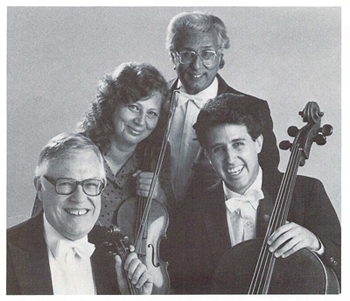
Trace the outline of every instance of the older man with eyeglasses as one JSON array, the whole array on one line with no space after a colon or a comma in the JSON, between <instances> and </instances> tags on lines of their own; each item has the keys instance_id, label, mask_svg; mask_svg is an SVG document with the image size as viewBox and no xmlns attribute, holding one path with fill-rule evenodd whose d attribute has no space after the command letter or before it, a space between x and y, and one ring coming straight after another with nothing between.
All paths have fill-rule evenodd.
<instances>
[{"instance_id":1,"label":"older man with eyeglasses","mask_svg":"<svg viewBox=\"0 0 350 301\"><path fill-rule=\"evenodd\" d=\"M202 190L216 183L218 179L198 142L194 131L192 127L195 122L200 110L207 101L223 93L236 93L243 94L230 87L217 72L224 67L224 51L230 47L230 43L225 25L221 19L213 15L199 12L185 12L175 16L168 25L166 45L178 77L168 83L171 90L179 89L179 95L172 128L169 141L171 146L172 160L172 184L176 197L176 203L185 202ZM247 95L254 105L251 109L259 112L261 118L264 122L263 134L265 143L259 158L263 170L277 170L279 162L279 155L273 130L273 125L268 104L266 101Z\"/></svg>"},{"instance_id":2,"label":"older man with eyeglasses","mask_svg":"<svg viewBox=\"0 0 350 301\"><path fill-rule=\"evenodd\" d=\"M38 196L43 205L43 211L36 216L21 224L7 230L7 295L40 295L44 294L65 295L128 294L130 282L135 291L141 294L150 294L153 286L153 280L147 269L137 257L136 253L124 254L127 259L123 263L119 255L111 256L103 246L103 239L107 231L95 225L100 213L101 205L101 194L106 182L102 156L99 150L90 139L78 134L63 133L51 139L41 152L35 174L34 182Z\"/></svg>"}]
</instances>

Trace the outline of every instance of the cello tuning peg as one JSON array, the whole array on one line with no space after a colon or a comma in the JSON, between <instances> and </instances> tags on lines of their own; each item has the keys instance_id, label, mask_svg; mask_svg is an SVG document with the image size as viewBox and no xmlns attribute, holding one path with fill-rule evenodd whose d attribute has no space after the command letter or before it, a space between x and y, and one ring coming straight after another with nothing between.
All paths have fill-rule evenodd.
<instances>
[{"instance_id":1,"label":"cello tuning peg","mask_svg":"<svg viewBox=\"0 0 350 301\"><path fill-rule=\"evenodd\" d=\"M318 112L318 116L320 117L324 116L324 112Z\"/></svg>"},{"instance_id":2,"label":"cello tuning peg","mask_svg":"<svg viewBox=\"0 0 350 301\"><path fill-rule=\"evenodd\" d=\"M305 165L305 159L303 156L300 161L299 166L301 166L301 167Z\"/></svg>"},{"instance_id":3,"label":"cello tuning peg","mask_svg":"<svg viewBox=\"0 0 350 301\"><path fill-rule=\"evenodd\" d=\"M325 145L327 141L326 142L326 137L324 137L324 136L320 134L321 135L317 135L315 139L316 144L319 145Z\"/></svg>"},{"instance_id":4,"label":"cello tuning peg","mask_svg":"<svg viewBox=\"0 0 350 301\"><path fill-rule=\"evenodd\" d=\"M303 111L299 111L298 114L303 117L304 113Z\"/></svg>"},{"instance_id":5,"label":"cello tuning peg","mask_svg":"<svg viewBox=\"0 0 350 301\"><path fill-rule=\"evenodd\" d=\"M333 132L333 127L331 125L327 124L325 124L321 129L321 133L325 136L330 136Z\"/></svg>"},{"instance_id":6,"label":"cello tuning peg","mask_svg":"<svg viewBox=\"0 0 350 301\"><path fill-rule=\"evenodd\" d=\"M286 150L290 149L292 145L291 142L290 142L286 140L282 141L281 141L279 145L280 149L285 150Z\"/></svg>"},{"instance_id":7,"label":"cello tuning peg","mask_svg":"<svg viewBox=\"0 0 350 301\"><path fill-rule=\"evenodd\" d=\"M296 126L290 126L287 131L288 135L292 137L296 137L297 134L299 130Z\"/></svg>"}]
</instances>

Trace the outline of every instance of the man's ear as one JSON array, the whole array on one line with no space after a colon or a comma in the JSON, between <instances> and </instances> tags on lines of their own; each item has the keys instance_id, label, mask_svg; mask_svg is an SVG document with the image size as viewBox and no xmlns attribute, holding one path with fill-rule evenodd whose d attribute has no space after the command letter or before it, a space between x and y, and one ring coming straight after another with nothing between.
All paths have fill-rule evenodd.
<instances>
[{"instance_id":1,"label":"man's ear","mask_svg":"<svg viewBox=\"0 0 350 301\"><path fill-rule=\"evenodd\" d=\"M212 165L212 163L209 155L208 154L207 150L205 148L204 150L205 156L206 156L210 164Z\"/></svg>"},{"instance_id":2,"label":"man's ear","mask_svg":"<svg viewBox=\"0 0 350 301\"><path fill-rule=\"evenodd\" d=\"M40 176L36 176L35 178L34 176L34 185L36 189L37 193L39 199L42 200L42 196L41 198L43 187L41 182L41 178Z\"/></svg>"},{"instance_id":3,"label":"man's ear","mask_svg":"<svg viewBox=\"0 0 350 301\"><path fill-rule=\"evenodd\" d=\"M222 69L224 67L225 63L223 56L224 58L224 54L222 53L221 52L220 56L219 60L220 58L219 69Z\"/></svg>"},{"instance_id":4,"label":"man's ear","mask_svg":"<svg viewBox=\"0 0 350 301\"><path fill-rule=\"evenodd\" d=\"M260 136L255 140L256 148L258 155L261 152L263 144L263 136L261 133Z\"/></svg>"},{"instance_id":5,"label":"man's ear","mask_svg":"<svg viewBox=\"0 0 350 301\"><path fill-rule=\"evenodd\" d=\"M176 65L176 56L174 52L172 52L170 54L172 63L173 63L175 67Z\"/></svg>"}]
</instances>

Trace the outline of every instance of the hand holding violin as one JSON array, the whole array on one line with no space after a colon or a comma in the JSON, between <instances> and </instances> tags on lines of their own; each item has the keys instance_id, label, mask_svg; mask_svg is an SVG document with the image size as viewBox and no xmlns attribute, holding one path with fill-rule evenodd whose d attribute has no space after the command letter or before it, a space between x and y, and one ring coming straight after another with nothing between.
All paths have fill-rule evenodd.
<instances>
[{"instance_id":1,"label":"hand holding violin","mask_svg":"<svg viewBox=\"0 0 350 301\"><path fill-rule=\"evenodd\" d=\"M273 253L276 258L280 257L285 258L293 254L299 250L303 248L307 248L312 251L318 251L321 247L320 242L314 233L303 227L293 222L291 223L287 222L287 223L279 227L269 238L267 243L270 245L269 250Z\"/></svg>"},{"instance_id":2,"label":"hand holding violin","mask_svg":"<svg viewBox=\"0 0 350 301\"><path fill-rule=\"evenodd\" d=\"M136 253L130 253L127 258L123 268L122 265L122 261L120 256L118 255L115 256L116 262L116 268L118 283L120 290L121 294L130 294L127 283L127 279L124 277L128 277L131 283L133 284L140 294L148 295L152 293L153 284L153 280L152 276L149 272L145 265L139 260ZM124 267L125 272L124 274L123 270Z\"/></svg>"},{"instance_id":3,"label":"hand holding violin","mask_svg":"<svg viewBox=\"0 0 350 301\"><path fill-rule=\"evenodd\" d=\"M136 182L137 188L137 194L142 197L146 197L147 198L149 193L152 181L154 174L153 172L143 172L139 170L132 175L137 178ZM155 187L153 195L154 196L153 198L164 204L166 201L165 193L164 192L160 185L158 180L157 179L157 184Z\"/></svg>"}]
</instances>

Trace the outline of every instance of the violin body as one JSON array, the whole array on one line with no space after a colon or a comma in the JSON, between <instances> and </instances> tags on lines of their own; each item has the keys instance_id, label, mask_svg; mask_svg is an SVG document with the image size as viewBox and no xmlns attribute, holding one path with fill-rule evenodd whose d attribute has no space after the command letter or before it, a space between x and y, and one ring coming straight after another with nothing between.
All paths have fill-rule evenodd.
<instances>
[{"instance_id":1,"label":"violin body","mask_svg":"<svg viewBox=\"0 0 350 301\"><path fill-rule=\"evenodd\" d=\"M269 287L268 294L338 294L340 290L339 282L334 272L331 268L325 266L319 257L313 252L304 248L286 258L279 258L275 260L274 270ZM224 255L220 261L213 279L213 293L220 294L247 294L259 256L263 241L262 239L253 239L238 244L231 249Z\"/></svg>"},{"instance_id":2,"label":"violin body","mask_svg":"<svg viewBox=\"0 0 350 301\"><path fill-rule=\"evenodd\" d=\"M154 282L152 294L165 294L169 293L170 287L170 280L167 271L168 263L160 260L159 255L159 247L162 239L166 237L166 231L168 227L168 223L169 219L167 211L163 204L153 199L149 214L145 232L142 238L141 250L136 250L140 259L147 267L150 273L152 274ZM138 225L136 224L137 219L139 200L136 198L130 199L123 202L118 211L117 216L117 224L124 234L129 237L132 243L134 243Z\"/></svg>"}]
</instances>

